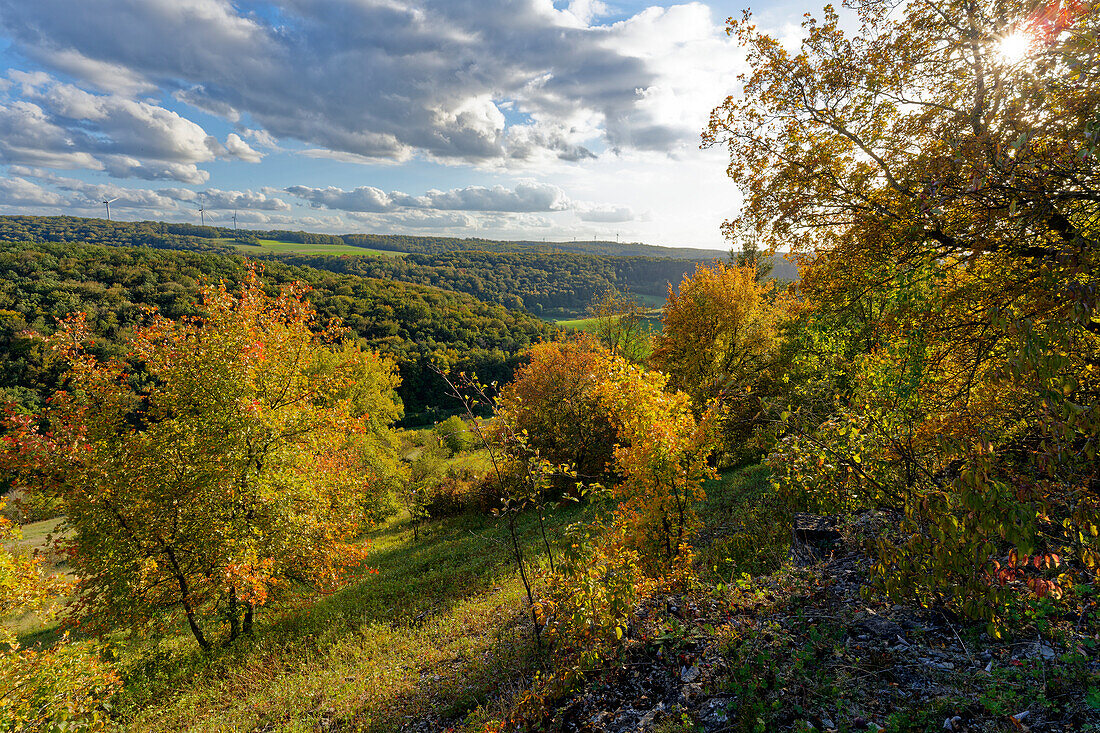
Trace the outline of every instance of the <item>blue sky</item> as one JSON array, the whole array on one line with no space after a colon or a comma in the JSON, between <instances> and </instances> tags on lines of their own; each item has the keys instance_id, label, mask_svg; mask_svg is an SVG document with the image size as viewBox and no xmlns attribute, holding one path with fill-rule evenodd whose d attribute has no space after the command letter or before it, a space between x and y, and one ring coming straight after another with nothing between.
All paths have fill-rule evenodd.
<instances>
[{"instance_id":1,"label":"blue sky","mask_svg":"<svg viewBox=\"0 0 1100 733\"><path fill-rule=\"evenodd\" d=\"M743 54L723 32L724 19L741 13L741 4L506 0L0 0L0 213L103 215L103 198L113 199L113 218L196 221L200 201L216 222L229 223L235 210L243 227L541 239L600 238L725 249L718 225L738 207L739 192L724 176L724 152L698 150L699 134L712 107L736 89ZM772 3L757 12L759 25L789 35L809 6Z\"/></svg>"}]
</instances>

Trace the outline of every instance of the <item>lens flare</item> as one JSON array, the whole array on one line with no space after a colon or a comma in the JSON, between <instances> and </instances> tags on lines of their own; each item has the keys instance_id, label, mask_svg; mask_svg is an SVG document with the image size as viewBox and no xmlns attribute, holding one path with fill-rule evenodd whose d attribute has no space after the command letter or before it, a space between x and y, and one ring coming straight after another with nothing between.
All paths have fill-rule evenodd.
<instances>
[{"instance_id":1,"label":"lens flare","mask_svg":"<svg viewBox=\"0 0 1100 733\"><path fill-rule=\"evenodd\" d=\"M1034 40L1030 34L1024 31L1018 30L1002 38L998 43L996 49L997 54L1004 63L1015 64L1025 59L1030 53L1033 47Z\"/></svg>"}]
</instances>

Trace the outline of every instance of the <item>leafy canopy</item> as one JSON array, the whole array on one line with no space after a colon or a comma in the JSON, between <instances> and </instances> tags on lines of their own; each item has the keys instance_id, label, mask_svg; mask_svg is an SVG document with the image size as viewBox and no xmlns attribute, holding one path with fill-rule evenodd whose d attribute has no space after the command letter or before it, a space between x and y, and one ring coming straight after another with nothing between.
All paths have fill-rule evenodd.
<instances>
[{"instance_id":1,"label":"leafy canopy","mask_svg":"<svg viewBox=\"0 0 1100 733\"><path fill-rule=\"evenodd\" d=\"M151 313L147 325L133 332L126 359L98 360L89 350L89 331L82 315L69 319L46 342L53 355L68 366L67 389L56 393L39 416L18 415L9 420L5 461L29 488L60 500L71 535L71 550L84 616L105 624L120 621L141 625L162 618L164 611L181 609L199 645L209 647L212 624L228 628L227 640L250 630L254 613L292 584L318 589L333 588L346 564L360 561L366 549L354 539L365 523L387 509L386 484L396 462L396 443L387 426L402 413L393 391L397 383L393 363L342 339L338 327L319 323L301 285L284 288L277 296L268 295L254 270L236 294L219 285L203 289L202 317L173 320Z\"/></svg>"},{"instance_id":2,"label":"leafy canopy","mask_svg":"<svg viewBox=\"0 0 1100 733\"><path fill-rule=\"evenodd\" d=\"M771 456L780 485L793 497L821 509L886 511L897 529L880 537L878 574L887 590L996 621L1019 560L1029 555L1074 559L1079 574L1054 562L1035 563L1053 571L1027 579L1035 594L1063 593L1100 563L1097 443L1100 436L1100 322L1096 317L1100 208L1100 67L1097 61L1100 15L1095 4L943 0L899 6L872 0L852 4L863 22L859 34L847 36L830 6L820 22L808 17L800 50L790 51L743 19L729 25L750 53L743 98L729 98L712 114L705 141L729 147L729 173L746 192L745 208L727 230L753 233L768 248L787 247L803 254L802 303L788 373L787 408L780 414L786 434ZM1027 38L1026 53L1008 56L1002 43L1007 38Z\"/></svg>"}]
</instances>

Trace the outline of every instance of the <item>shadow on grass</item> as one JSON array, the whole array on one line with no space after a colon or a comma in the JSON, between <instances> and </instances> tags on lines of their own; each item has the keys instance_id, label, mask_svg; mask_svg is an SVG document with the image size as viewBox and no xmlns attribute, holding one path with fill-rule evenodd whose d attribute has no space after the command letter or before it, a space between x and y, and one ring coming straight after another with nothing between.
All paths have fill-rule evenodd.
<instances>
[{"instance_id":1,"label":"shadow on grass","mask_svg":"<svg viewBox=\"0 0 1100 733\"><path fill-rule=\"evenodd\" d=\"M537 661L530 639L530 628L503 520L470 514L422 524L417 540L408 521L391 521L367 533L374 549L367 561L377 571L331 595L304 606L263 619L254 639L207 655L188 649L182 636L175 649L145 649L128 667L124 706L127 715L149 721L176 718L167 728L215 728L232 720L232 727L259 727L271 730L321 724L335 714L351 729L388 730L412 716L436 715L452 720L489 701L505 681L524 675ZM281 676L313 691L311 699L285 702L252 689L274 684ZM534 514L519 518L520 539L530 562L542 562L542 544ZM571 505L548 516L547 533L553 538L568 523L582 519L585 510ZM188 699L200 699L223 723L181 720ZM260 684L249 683L252 674Z\"/></svg>"}]
</instances>

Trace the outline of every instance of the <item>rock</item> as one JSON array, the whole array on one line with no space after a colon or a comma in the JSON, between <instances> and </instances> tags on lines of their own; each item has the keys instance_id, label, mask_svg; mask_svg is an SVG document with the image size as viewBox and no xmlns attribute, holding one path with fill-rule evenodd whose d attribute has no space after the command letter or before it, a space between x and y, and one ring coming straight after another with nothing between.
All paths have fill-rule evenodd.
<instances>
[{"instance_id":1,"label":"rock","mask_svg":"<svg viewBox=\"0 0 1100 733\"><path fill-rule=\"evenodd\" d=\"M891 639L896 638L905 643L904 635L904 629L896 623L886 618L877 615L873 615L859 621L854 628L868 635L872 635L881 639Z\"/></svg>"},{"instance_id":2,"label":"rock","mask_svg":"<svg viewBox=\"0 0 1100 733\"><path fill-rule=\"evenodd\" d=\"M700 707L698 717L707 731L723 728L729 719L727 711L729 702L721 699L711 699L705 703Z\"/></svg>"},{"instance_id":3,"label":"rock","mask_svg":"<svg viewBox=\"0 0 1100 733\"><path fill-rule=\"evenodd\" d=\"M796 562L808 564L826 558L841 540L841 535L835 528L834 519L827 517L804 513L796 513L793 517L791 553Z\"/></svg>"},{"instance_id":4,"label":"rock","mask_svg":"<svg viewBox=\"0 0 1100 733\"><path fill-rule=\"evenodd\" d=\"M684 683L692 683L699 677L700 669L698 665L694 665L690 667L685 667L681 669L681 681Z\"/></svg>"},{"instance_id":5,"label":"rock","mask_svg":"<svg viewBox=\"0 0 1100 733\"><path fill-rule=\"evenodd\" d=\"M823 728L827 730L835 730L836 726L834 722L826 717L821 720Z\"/></svg>"},{"instance_id":6,"label":"rock","mask_svg":"<svg viewBox=\"0 0 1100 733\"><path fill-rule=\"evenodd\" d=\"M1030 713L1028 709L1012 716L1017 723L1022 722L1029 717Z\"/></svg>"},{"instance_id":7,"label":"rock","mask_svg":"<svg viewBox=\"0 0 1100 733\"><path fill-rule=\"evenodd\" d=\"M688 684L681 687L680 698L683 701L689 701L697 697L701 694L701 686L698 684Z\"/></svg>"},{"instance_id":8,"label":"rock","mask_svg":"<svg viewBox=\"0 0 1100 733\"><path fill-rule=\"evenodd\" d=\"M638 721L636 730L646 730L652 726L656 718L661 711L660 707L655 707L643 715Z\"/></svg>"},{"instance_id":9,"label":"rock","mask_svg":"<svg viewBox=\"0 0 1100 733\"><path fill-rule=\"evenodd\" d=\"M956 716L945 719L943 729L949 731L955 731L960 729L962 721L961 716Z\"/></svg>"}]
</instances>

